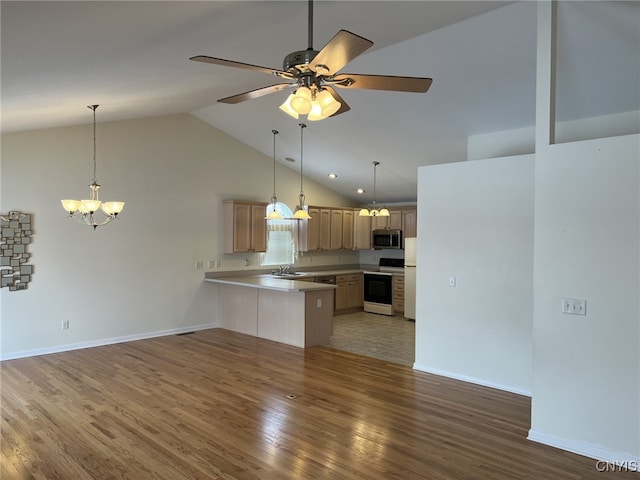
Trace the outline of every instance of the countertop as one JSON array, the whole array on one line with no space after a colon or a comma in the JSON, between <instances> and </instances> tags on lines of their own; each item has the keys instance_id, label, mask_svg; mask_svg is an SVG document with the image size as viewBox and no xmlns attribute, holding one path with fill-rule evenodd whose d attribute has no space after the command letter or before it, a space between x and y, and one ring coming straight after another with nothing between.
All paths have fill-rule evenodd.
<instances>
[{"instance_id":1,"label":"countertop","mask_svg":"<svg viewBox=\"0 0 640 480\"><path fill-rule=\"evenodd\" d=\"M215 283L227 284L255 288L274 290L289 292L300 292L316 290L336 289L337 285L309 282L310 281L293 280L273 277L271 274L263 274L261 275L249 275L212 278L205 277L205 281Z\"/></svg>"}]
</instances>

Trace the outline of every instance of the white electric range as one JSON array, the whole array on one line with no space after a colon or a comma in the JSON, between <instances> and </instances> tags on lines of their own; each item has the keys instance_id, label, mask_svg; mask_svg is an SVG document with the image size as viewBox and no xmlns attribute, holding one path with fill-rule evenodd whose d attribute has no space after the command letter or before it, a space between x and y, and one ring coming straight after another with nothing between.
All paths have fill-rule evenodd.
<instances>
[{"instance_id":1,"label":"white electric range","mask_svg":"<svg viewBox=\"0 0 640 480\"><path fill-rule=\"evenodd\" d=\"M381 258L379 262L379 266L377 271L364 271L364 311L367 312L393 316L394 314L392 302L393 294L393 274L404 273L404 259L390 258Z\"/></svg>"}]
</instances>

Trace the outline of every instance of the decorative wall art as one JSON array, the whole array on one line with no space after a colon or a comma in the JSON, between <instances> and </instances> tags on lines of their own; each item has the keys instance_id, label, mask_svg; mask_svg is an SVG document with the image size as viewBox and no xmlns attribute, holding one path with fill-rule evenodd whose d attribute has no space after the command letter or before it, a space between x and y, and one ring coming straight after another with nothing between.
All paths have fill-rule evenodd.
<instances>
[{"instance_id":1,"label":"decorative wall art","mask_svg":"<svg viewBox=\"0 0 640 480\"><path fill-rule=\"evenodd\" d=\"M1 232L0 249L0 288L8 287L10 291L21 290L26 289L33 273L33 265L27 264L31 254L27 252L27 248L31 241L32 230L31 215L15 211L11 211L7 214L0 214L0 228Z\"/></svg>"}]
</instances>

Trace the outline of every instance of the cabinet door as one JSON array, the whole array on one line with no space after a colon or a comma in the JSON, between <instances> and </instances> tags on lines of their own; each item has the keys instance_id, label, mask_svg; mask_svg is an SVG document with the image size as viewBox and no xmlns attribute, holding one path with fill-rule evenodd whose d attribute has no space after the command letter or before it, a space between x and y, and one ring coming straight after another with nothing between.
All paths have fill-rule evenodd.
<instances>
[{"instance_id":1,"label":"cabinet door","mask_svg":"<svg viewBox=\"0 0 640 480\"><path fill-rule=\"evenodd\" d=\"M249 204L233 203L233 252L246 252L250 251L251 243L251 205Z\"/></svg>"},{"instance_id":2,"label":"cabinet door","mask_svg":"<svg viewBox=\"0 0 640 480\"><path fill-rule=\"evenodd\" d=\"M343 211L335 209L336 210L331 210L331 222L330 245L330 250L338 250L343 248L342 235L343 237Z\"/></svg>"},{"instance_id":3,"label":"cabinet door","mask_svg":"<svg viewBox=\"0 0 640 480\"><path fill-rule=\"evenodd\" d=\"M307 251L315 251L320 249L320 210L314 207L310 207L308 211L311 219L302 221L300 222L306 222L307 234Z\"/></svg>"},{"instance_id":4,"label":"cabinet door","mask_svg":"<svg viewBox=\"0 0 640 480\"><path fill-rule=\"evenodd\" d=\"M336 278L336 282L337 288L335 292L335 310L340 310L348 308L348 301L349 297L347 277L346 275L337 275Z\"/></svg>"},{"instance_id":5,"label":"cabinet door","mask_svg":"<svg viewBox=\"0 0 640 480\"><path fill-rule=\"evenodd\" d=\"M402 210L398 209L390 209L390 216L388 217L389 221L388 223L389 229L402 229Z\"/></svg>"},{"instance_id":6,"label":"cabinet door","mask_svg":"<svg viewBox=\"0 0 640 480\"><path fill-rule=\"evenodd\" d=\"M375 217L371 217L372 229L373 230L384 229L388 229L389 227L389 217L383 216L377 216Z\"/></svg>"},{"instance_id":7,"label":"cabinet door","mask_svg":"<svg viewBox=\"0 0 640 480\"><path fill-rule=\"evenodd\" d=\"M348 276L347 280L348 290L348 308L357 307L362 307L364 304L363 277L363 274L353 274Z\"/></svg>"},{"instance_id":8,"label":"cabinet door","mask_svg":"<svg viewBox=\"0 0 640 480\"><path fill-rule=\"evenodd\" d=\"M365 249L371 249L371 217L365 216L359 216L356 210L355 217L355 236L354 234L355 243L354 247L358 250Z\"/></svg>"},{"instance_id":9,"label":"cabinet door","mask_svg":"<svg viewBox=\"0 0 640 480\"><path fill-rule=\"evenodd\" d=\"M320 239L320 250L331 250L331 209L320 209L319 233Z\"/></svg>"},{"instance_id":10,"label":"cabinet door","mask_svg":"<svg viewBox=\"0 0 640 480\"><path fill-rule=\"evenodd\" d=\"M353 250L354 248L354 210L343 210L342 215L342 249Z\"/></svg>"},{"instance_id":11,"label":"cabinet door","mask_svg":"<svg viewBox=\"0 0 640 480\"><path fill-rule=\"evenodd\" d=\"M417 208L412 208L410 209L402 209L402 215L403 217L402 222L403 238L410 237L415 237L417 232Z\"/></svg>"},{"instance_id":12,"label":"cabinet door","mask_svg":"<svg viewBox=\"0 0 640 480\"><path fill-rule=\"evenodd\" d=\"M267 248L267 226L265 217L266 215L266 205L262 204L251 204L251 251L256 252L266 252Z\"/></svg>"},{"instance_id":13,"label":"cabinet door","mask_svg":"<svg viewBox=\"0 0 640 480\"><path fill-rule=\"evenodd\" d=\"M404 312L404 275L393 275L392 288L392 304L394 313L400 313Z\"/></svg>"}]
</instances>

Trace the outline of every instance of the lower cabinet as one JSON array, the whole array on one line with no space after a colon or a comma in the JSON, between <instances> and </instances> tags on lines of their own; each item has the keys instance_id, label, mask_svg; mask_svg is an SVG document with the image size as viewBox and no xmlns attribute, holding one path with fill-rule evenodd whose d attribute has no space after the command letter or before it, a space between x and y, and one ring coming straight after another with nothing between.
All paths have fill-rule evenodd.
<instances>
[{"instance_id":1,"label":"lower cabinet","mask_svg":"<svg viewBox=\"0 0 640 480\"><path fill-rule=\"evenodd\" d=\"M392 286L392 306L395 315L404 313L404 275L393 275Z\"/></svg>"},{"instance_id":2,"label":"lower cabinet","mask_svg":"<svg viewBox=\"0 0 640 480\"><path fill-rule=\"evenodd\" d=\"M358 274L336 275L336 281L337 289L335 295L335 310L338 314L342 311L354 311L363 307L364 302L363 295L363 273L356 273Z\"/></svg>"}]
</instances>

